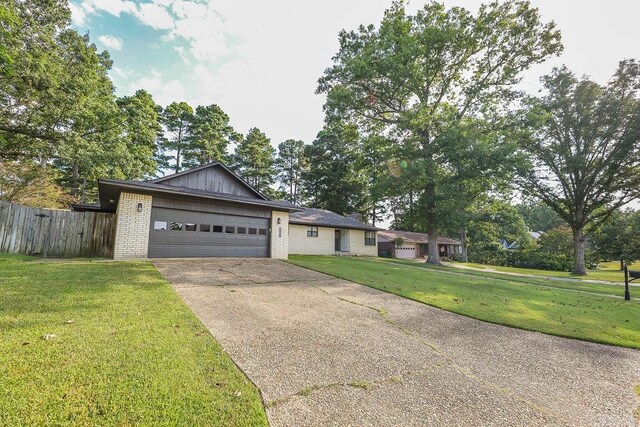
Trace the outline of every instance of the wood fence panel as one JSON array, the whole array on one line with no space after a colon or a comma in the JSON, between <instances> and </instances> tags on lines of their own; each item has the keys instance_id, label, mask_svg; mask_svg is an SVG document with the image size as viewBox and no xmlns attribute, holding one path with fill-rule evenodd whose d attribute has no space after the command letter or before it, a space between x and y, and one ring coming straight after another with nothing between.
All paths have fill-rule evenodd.
<instances>
[{"instance_id":1,"label":"wood fence panel","mask_svg":"<svg viewBox=\"0 0 640 427\"><path fill-rule=\"evenodd\" d=\"M77 212L61 210L42 209L8 203L0 200L0 252L19 253L49 257L112 257L115 234L115 214L92 212Z\"/></svg>"}]
</instances>

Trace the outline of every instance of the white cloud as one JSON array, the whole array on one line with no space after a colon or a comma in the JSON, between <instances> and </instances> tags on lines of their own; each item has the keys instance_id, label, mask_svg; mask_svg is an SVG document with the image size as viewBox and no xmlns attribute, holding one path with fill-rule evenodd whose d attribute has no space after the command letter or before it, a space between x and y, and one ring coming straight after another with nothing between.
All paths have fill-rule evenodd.
<instances>
[{"instance_id":1,"label":"white cloud","mask_svg":"<svg viewBox=\"0 0 640 427\"><path fill-rule=\"evenodd\" d=\"M121 50L122 48L123 43L121 39L117 37L110 35L100 35L102 36L98 36L98 40L105 46L110 49L115 50Z\"/></svg>"},{"instance_id":2,"label":"white cloud","mask_svg":"<svg viewBox=\"0 0 640 427\"><path fill-rule=\"evenodd\" d=\"M129 93L133 93L139 89L144 89L151 93L156 103L160 105L165 106L175 101L181 101L185 99L185 89L183 83L180 81L175 79L169 80L164 79L160 71L156 70L152 70L148 75L142 76L130 83L129 88Z\"/></svg>"},{"instance_id":3,"label":"white cloud","mask_svg":"<svg viewBox=\"0 0 640 427\"><path fill-rule=\"evenodd\" d=\"M152 3L141 3L138 7L134 14L141 22L153 28L162 30L163 29L170 29L174 27L174 19L167 9L162 6Z\"/></svg>"},{"instance_id":4,"label":"white cloud","mask_svg":"<svg viewBox=\"0 0 640 427\"><path fill-rule=\"evenodd\" d=\"M76 25L82 26L84 25L86 21L86 17L87 13L86 13L85 9L80 6L73 3L69 3L69 8L71 12L72 20Z\"/></svg>"},{"instance_id":5,"label":"white cloud","mask_svg":"<svg viewBox=\"0 0 640 427\"><path fill-rule=\"evenodd\" d=\"M87 14L91 14L103 11L110 13L111 15L118 16L122 13L132 13L136 10L136 6L134 2L125 0L85 0L79 5L84 9Z\"/></svg>"}]
</instances>

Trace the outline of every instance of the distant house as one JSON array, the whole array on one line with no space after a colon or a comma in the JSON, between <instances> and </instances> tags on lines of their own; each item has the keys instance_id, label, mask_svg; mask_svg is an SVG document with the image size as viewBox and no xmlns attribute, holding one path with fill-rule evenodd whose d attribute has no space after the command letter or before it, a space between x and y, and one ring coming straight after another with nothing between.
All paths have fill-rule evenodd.
<instances>
[{"instance_id":1,"label":"distant house","mask_svg":"<svg viewBox=\"0 0 640 427\"><path fill-rule=\"evenodd\" d=\"M502 239L501 238L500 243L503 249L508 250L515 250L519 248L519 245L517 241L516 241L509 243L506 239ZM532 239L537 241L541 236L545 234L545 232L543 231L529 231L528 233L531 237Z\"/></svg>"},{"instance_id":2,"label":"distant house","mask_svg":"<svg viewBox=\"0 0 640 427\"><path fill-rule=\"evenodd\" d=\"M427 247L429 239L428 234L424 233L390 230L378 231L378 256L384 256L409 259L414 258L421 258L427 256ZM438 237L438 248L440 257L449 257L457 253L462 253L462 243L458 240L446 237ZM399 247L393 242L400 238L404 242Z\"/></svg>"},{"instance_id":3,"label":"distant house","mask_svg":"<svg viewBox=\"0 0 640 427\"><path fill-rule=\"evenodd\" d=\"M346 217L327 210L307 208L297 212L292 212L289 216L289 243L288 248L290 254L323 255L344 255L377 256L377 238L376 234L379 229L373 226L362 223L361 216L350 216Z\"/></svg>"}]
</instances>

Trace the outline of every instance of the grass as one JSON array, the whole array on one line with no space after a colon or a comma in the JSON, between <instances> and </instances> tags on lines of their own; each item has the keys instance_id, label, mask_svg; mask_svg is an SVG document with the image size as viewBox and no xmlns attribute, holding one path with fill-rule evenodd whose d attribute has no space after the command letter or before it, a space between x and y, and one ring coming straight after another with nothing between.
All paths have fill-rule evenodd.
<instances>
[{"instance_id":1,"label":"grass","mask_svg":"<svg viewBox=\"0 0 640 427\"><path fill-rule=\"evenodd\" d=\"M27 257L0 254L0 425L222 425L243 426L268 425L259 393L151 264L146 262L110 262L80 261L46 262Z\"/></svg>"},{"instance_id":2,"label":"grass","mask_svg":"<svg viewBox=\"0 0 640 427\"><path fill-rule=\"evenodd\" d=\"M450 268L441 270L391 263L370 259L348 257L290 256L289 261L295 264L463 315L489 322L566 337L633 348L640 348L640 300L625 301L597 291L601 286L619 290L620 285L601 285L576 282L580 289L571 289L572 283L549 280L531 283L522 278L513 279L504 275L500 278L468 274L459 274L461 270Z\"/></svg>"},{"instance_id":3,"label":"grass","mask_svg":"<svg viewBox=\"0 0 640 427\"><path fill-rule=\"evenodd\" d=\"M522 268L486 265L473 263L466 263L462 264L456 263L451 263L452 265L462 267L468 267L483 270L489 269L501 272L517 273L540 276L563 278L570 278L582 280L594 280L614 282L624 282L624 274L619 268L620 264L619 261L600 263L600 268L593 270L589 270L587 276L576 276L569 272L554 271Z\"/></svg>"},{"instance_id":4,"label":"grass","mask_svg":"<svg viewBox=\"0 0 640 427\"><path fill-rule=\"evenodd\" d=\"M454 268L446 266L437 266L421 262L399 259L375 258L376 261L394 264L400 264L409 266L446 272L452 274L472 276L516 283L533 284L547 287L567 289L569 290L593 293L605 295L624 295L624 288L622 284L613 282L608 284L594 283L586 281L568 281L561 278L544 276L530 277L524 277L506 274L503 272L488 270Z\"/></svg>"}]
</instances>

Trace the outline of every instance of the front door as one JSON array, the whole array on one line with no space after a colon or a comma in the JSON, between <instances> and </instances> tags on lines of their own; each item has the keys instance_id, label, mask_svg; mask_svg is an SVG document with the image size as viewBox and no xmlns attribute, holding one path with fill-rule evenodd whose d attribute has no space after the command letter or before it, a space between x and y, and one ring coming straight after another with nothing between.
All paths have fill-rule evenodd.
<instances>
[{"instance_id":1,"label":"front door","mask_svg":"<svg viewBox=\"0 0 640 427\"><path fill-rule=\"evenodd\" d=\"M340 252L341 250L341 230L335 230L335 246L334 248L336 252Z\"/></svg>"}]
</instances>

